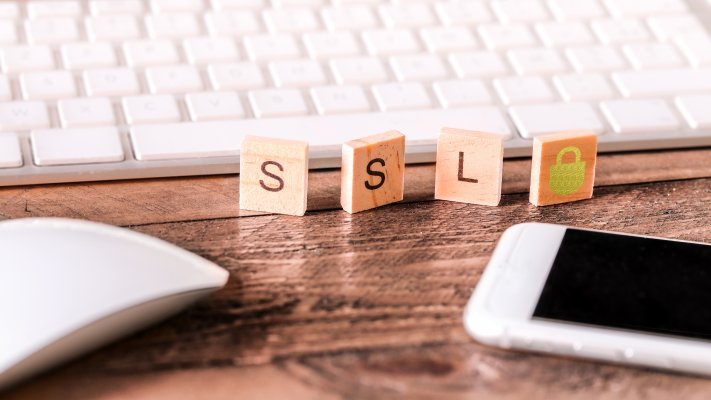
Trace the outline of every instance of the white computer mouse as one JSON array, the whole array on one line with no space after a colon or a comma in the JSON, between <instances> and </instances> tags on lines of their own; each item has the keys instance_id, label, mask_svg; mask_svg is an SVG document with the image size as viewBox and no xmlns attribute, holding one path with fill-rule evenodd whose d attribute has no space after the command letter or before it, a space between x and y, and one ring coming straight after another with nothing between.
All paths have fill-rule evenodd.
<instances>
[{"instance_id":1,"label":"white computer mouse","mask_svg":"<svg viewBox=\"0 0 711 400\"><path fill-rule=\"evenodd\" d=\"M139 329L179 311L197 299L225 286L229 272L194 254L161 240L125 229L97 223L69 219L33 218L0 222L0 389Z\"/></svg>"}]
</instances>

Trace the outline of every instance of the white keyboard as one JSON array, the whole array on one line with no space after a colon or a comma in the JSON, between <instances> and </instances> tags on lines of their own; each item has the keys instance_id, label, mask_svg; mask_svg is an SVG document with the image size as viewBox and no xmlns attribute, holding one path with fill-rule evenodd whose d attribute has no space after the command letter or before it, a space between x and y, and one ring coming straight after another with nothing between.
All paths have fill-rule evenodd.
<instances>
[{"instance_id":1,"label":"white keyboard","mask_svg":"<svg viewBox=\"0 0 711 400\"><path fill-rule=\"evenodd\" d=\"M497 132L506 137L506 157L529 156L533 136L569 129L590 129L600 134L600 151L711 146L711 37L706 29L711 0L494 0L490 1L266 0L112 0L54 1L0 2L0 185L229 173L238 172L241 140L248 134L298 139L310 142L310 168L340 167L341 143L359 137L396 128L407 135L407 163L433 162L440 126Z\"/></svg>"}]
</instances>

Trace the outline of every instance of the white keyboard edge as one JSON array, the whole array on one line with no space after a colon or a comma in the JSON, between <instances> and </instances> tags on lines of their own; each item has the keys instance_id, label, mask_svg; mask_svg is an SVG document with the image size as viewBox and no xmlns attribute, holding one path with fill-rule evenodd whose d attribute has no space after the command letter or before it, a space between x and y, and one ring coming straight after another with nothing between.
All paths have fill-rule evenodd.
<instances>
[{"instance_id":1,"label":"white keyboard edge","mask_svg":"<svg viewBox=\"0 0 711 400\"><path fill-rule=\"evenodd\" d=\"M93 164L90 172L84 165L72 165L39 167L33 164L26 164L20 168L0 169L0 186L11 186L79 182L122 180L210 175L235 174L239 173L239 156L230 156L199 159L183 159L148 161L138 161L132 158L119 163ZM599 153L647 150L678 149L711 146L711 136L692 134L682 137L677 134L644 134L644 141L636 140L635 135L600 135ZM310 162L309 166L311 170L340 168L341 164L340 149L311 146L310 151ZM406 143L406 164L434 163L436 154L436 142ZM505 142L505 158L531 157L531 143L526 140L515 139ZM27 160L30 154L28 137L22 137L21 142L23 155ZM122 132L122 139L125 151L129 151L128 136L126 132Z\"/></svg>"}]
</instances>

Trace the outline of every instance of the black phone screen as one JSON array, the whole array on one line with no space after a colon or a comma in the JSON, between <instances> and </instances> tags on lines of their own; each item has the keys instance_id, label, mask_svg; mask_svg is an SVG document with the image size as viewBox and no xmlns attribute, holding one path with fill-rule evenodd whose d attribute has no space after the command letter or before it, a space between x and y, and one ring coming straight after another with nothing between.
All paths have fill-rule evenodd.
<instances>
[{"instance_id":1,"label":"black phone screen","mask_svg":"<svg viewBox=\"0 0 711 400\"><path fill-rule=\"evenodd\" d=\"M555 320L595 326L690 338L711 340L711 246L572 229L567 229L533 314L534 319Z\"/></svg>"}]
</instances>

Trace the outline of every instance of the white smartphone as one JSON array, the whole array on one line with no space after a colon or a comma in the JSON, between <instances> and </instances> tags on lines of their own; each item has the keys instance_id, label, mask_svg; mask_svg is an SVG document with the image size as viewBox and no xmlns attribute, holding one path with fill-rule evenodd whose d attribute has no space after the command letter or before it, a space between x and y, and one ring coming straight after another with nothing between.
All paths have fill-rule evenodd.
<instances>
[{"instance_id":1,"label":"white smartphone","mask_svg":"<svg viewBox=\"0 0 711 400\"><path fill-rule=\"evenodd\" d=\"M465 310L464 325L471 336L483 343L500 347L542 352L711 375L711 245L689 242L574 228L547 224L530 223L512 226L502 236L490 261Z\"/></svg>"}]
</instances>

